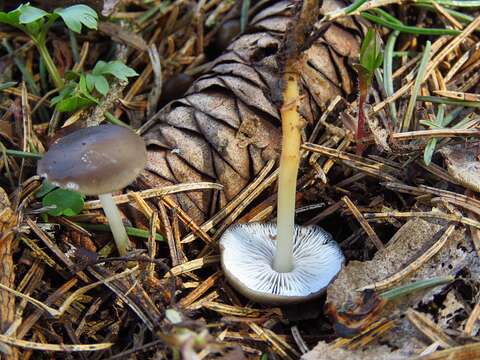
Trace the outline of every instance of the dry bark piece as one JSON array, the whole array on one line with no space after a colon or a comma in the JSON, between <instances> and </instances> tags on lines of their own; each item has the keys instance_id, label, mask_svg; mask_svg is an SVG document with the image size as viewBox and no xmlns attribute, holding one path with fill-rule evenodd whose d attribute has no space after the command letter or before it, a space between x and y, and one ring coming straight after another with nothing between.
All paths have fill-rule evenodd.
<instances>
[{"instance_id":1,"label":"dry bark piece","mask_svg":"<svg viewBox=\"0 0 480 360\"><path fill-rule=\"evenodd\" d=\"M14 235L13 229L16 225L17 219L13 211L10 207L10 203L8 196L2 188L0 188L0 231L2 234L2 238L0 242L0 262L1 266L0 271L0 282L1 284L10 288L14 288L15 272L12 256L13 251L12 246ZM12 323L14 319L15 301L15 296L9 292L0 289L0 330L3 334Z\"/></svg>"},{"instance_id":2,"label":"dry bark piece","mask_svg":"<svg viewBox=\"0 0 480 360\"><path fill-rule=\"evenodd\" d=\"M280 149L280 120L276 104L280 74L278 70L279 50L283 35L292 14L292 1L272 1L265 2L252 17L248 33L240 36L228 47L228 51L215 60L210 71L201 77L192 85L184 98L171 102L157 113L142 129L143 135L155 154L150 159L143 183L151 187L158 183L154 178L161 177L161 182L175 178L162 162L168 152L172 150L190 166L193 178L195 173L201 173L221 183L225 187L220 196L219 206L237 194L253 179L267 161L278 157ZM347 25L332 24L302 57L299 71L302 75L302 99L300 111L308 125L314 124L329 101L338 95L347 95L353 88L349 64L358 54L362 32L356 20L350 19ZM345 7L345 3L335 0L324 0L322 10ZM197 207L197 213L205 213ZM162 164L154 164L158 159Z\"/></svg>"},{"instance_id":3,"label":"dry bark piece","mask_svg":"<svg viewBox=\"0 0 480 360\"><path fill-rule=\"evenodd\" d=\"M454 179L467 188L480 193L480 161L479 157L480 153L480 142L471 142L464 144L460 144L443 147L438 151L444 156L448 172Z\"/></svg>"}]
</instances>

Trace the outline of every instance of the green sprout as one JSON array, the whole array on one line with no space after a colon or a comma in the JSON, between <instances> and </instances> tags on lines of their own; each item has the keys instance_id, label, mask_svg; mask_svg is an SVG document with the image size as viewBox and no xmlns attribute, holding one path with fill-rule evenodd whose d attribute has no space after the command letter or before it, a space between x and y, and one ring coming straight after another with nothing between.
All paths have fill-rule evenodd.
<instances>
[{"instance_id":1,"label":"green sprout","mask_svg":"<svg viewBox=\"0 0 480 360\"><path fill-rule=\"evenodd\" d=\"M99 99L94 95L94 91L103 96L105 96L109 90L110 86L107 77L114 77L122 81L127 81L129 77L137 76L138 75L134 70L118 60L108 62L102 61L98 61L91 73L81 73L70 71L66 73L66 79L70 80L64 88L60 91L59 95L52 99L52 104L55 105L57 111L62 112L71 112L99 103Z\"/></svg>"},{"instance_id":2,"label":"green sprout","mask_svg":"<svg viewBox=\"0 0 480 360\"><path fill-rule=\"evenodd\" d=\"M90 29L97 29L97 25L98 15L93 9L85 5L80 4L61 9L57 9L50 13L38 8L31 6L27 3L9 12L0 12L0 23L4 23L12 26L20 30L30 37L38 50L45 66L52 79L55 86L60 89L64 87L64 82L60 74L51 57L46 45L47 33L56 20L61 18L67 27L74 32L81 33L82 25Z\"/></svg>"},{"instance_id":3,"label":"green sprout","mask_svg":"<svg viewBox=\"0 0 480 360\"><path fill-rule=\"evenodd\" d=\"M356 64L356 69L358 73L359 88L358 109L358 115L356 135L357 145L357 153L361 154L365 146L358 141L364 138L366 134L365 129L365 123L366 119L365 110L365 105L367 100L368 90L372 82L374 76L375 70L381 66L383 61L383 52L381 48L380 40L378 35L373 29L369 28L361 46L360 53L359 64Z\"/></svg>"}]
</instances>

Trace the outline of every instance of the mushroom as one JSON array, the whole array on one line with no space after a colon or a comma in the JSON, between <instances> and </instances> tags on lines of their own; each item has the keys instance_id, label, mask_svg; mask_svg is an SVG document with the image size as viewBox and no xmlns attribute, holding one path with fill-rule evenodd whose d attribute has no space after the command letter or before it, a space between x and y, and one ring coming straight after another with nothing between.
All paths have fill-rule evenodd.
<instances>
[{"instance_id":1,"label":"mushroom","mask_svg":"<svg viewBox=\"0 0 480 360\"><path fill-rule=\"evenodd\" d=\"M260 303L284 305L308 300L320 295L340 270L344 261L344 257L339 247L330 234L318 226L295 226L293 249L293 267L292 271L282 272L277 270L272 266L275 253L277 229L276 224L249 223L230 227L223 235L220 242L222 268L228 280L241 294L254 301Z\"/></svg>"},{"instance_id":2,"label":"mushroom","mask_svg":"<svg viewBox=\"0 0 480 360\"><path fill-rule=\"evenodd\" d=\"M283 45L283 62L280 70L284 72L281 84L283 102L280 109L282 124L282 147L279 170L277 208L277 224L249 224L233 226L224 233L220 240L221 261L223 269L227 278L237 290L247 297L258 302L273 304L285 304L303 301L319 295L334 278L343 265L344 259L339 247L328 233L317 226L300 227L294 224L296 189L296 182L300 161L301 131L305 124L299 113L301 98L299 82L300 78L298 60L308 25L312 13L316 5L315 1L304 0L296 18L286 33Z\"/></svg>"},{"instance_id":3,"label":"mushroom","mask_svg":"<svg viewBox=\"0 0 480 360\"><path fill-rule=\"evenodd\" d=\"M147 159L146 145L143 139L128 128L115 125L100 125L79 130L65 136L53 144L38 163L36 172L52 184L62 188L77 191L86 195L98 195L110 226L119 254L124 257L130 248L130 243L117 206L112 197L111 193L125 187L135 180L139 173L144 169Z\"/></svg>"}]
</instances>

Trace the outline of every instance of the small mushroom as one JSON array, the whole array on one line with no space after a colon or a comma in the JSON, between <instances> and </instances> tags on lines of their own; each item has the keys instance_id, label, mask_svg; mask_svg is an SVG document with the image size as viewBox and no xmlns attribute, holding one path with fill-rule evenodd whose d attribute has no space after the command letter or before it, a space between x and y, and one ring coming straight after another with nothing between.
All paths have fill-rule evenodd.
<instances>
[{"instance_id":1,"label":"small mushroom","mask_svg":"<svg viewBox=\"0 0 480 360\"><path fill-rule=\"evenodd\" d=\"M221 262L224 273L231 284L241 293L248 298L259 303L284 305L308 300L320 295L340 270L344 261L344 257L338 245L329 233L317 226L295 226L293 250L293 270L286 272L281 272L274 269L273 264L276 247L277 228L275 224L251 223L229 227L220 240Z\"/></svg>"},{"instance_id":2,"label":"small mushroom","mask_svg":"<svg viewBox=\"0 0 480 360\"><path fill-rule=\"evenodd\" d=\"M254 301L272 304L288 304L307 300L320 294L334 278L341 269L344 259L339 247L328 233L319 227L302 227L295 225L295 205L297 186L297 178L301 157L300 149L302 138L302 132L305 122L300 113L302 95L298 67L302 45L297 44L304 39L306 26L311 18L314 2L304 1L292 21L292 25L286 33L280 52L286 58L281 61L279 71L284 73L278 88L282 90L282 102L280 109L282 128L282 146L278 176L277 217L276 225L247 224L234 226L225 232L220 240L220 247L223 269L227 278L238 291Z\"/></svg>"},{"instance_id":3,"label":"small mushroom","mask_svg":"<svg viewBox=\"0 0 480 360\"><path fill-rule=\"evenodd\" d=\"M125 187L135 180L139 173L144 169L147 159L146 145L142 138L126 127L111 125L101 125L87 128L76 131L60 139L52 145L37 165L37 173L51 183L62 188L77 191L86 195L98 195L108 220L119 253L122 257L127 253L130 247L130 243L118 209L110 193Z\"/></svg>"}]
</instances>

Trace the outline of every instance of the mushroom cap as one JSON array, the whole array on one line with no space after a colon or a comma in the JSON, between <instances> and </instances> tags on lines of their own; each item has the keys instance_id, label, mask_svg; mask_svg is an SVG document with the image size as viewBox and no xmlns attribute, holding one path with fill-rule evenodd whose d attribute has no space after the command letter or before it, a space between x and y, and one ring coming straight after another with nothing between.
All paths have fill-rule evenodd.
<instances>
[{"instance_id":1,"label":"mushroom cap","mask_svg":"<svg viewBox=\"0 0 480 360\"><path fill-rule=\"evenodd\" d=\"M341 269L344 261L344 257L338 245L329 233L317 226L295 226L295 234L293 255L294 259L294 268L291 272L283 273L275 271L272 267L277 229L275 224L250 223L241 225L234 225L225 232L220 240L221 260L222 267L229 282L242 294L255 302L282 305L304 301L308 300L320 295Z\"/></svg>"},{"instance_id":2,"label":"mushroom cap","mask_svg":"<svg viewBox=\"0 0 480 360\"><path fill-rule=\"evenodd\" d=\"M143 139L128 128L115 125L101 125L81 129L65 136L53 144L38 163L37 168L37 173L51 183L59 187L77 191L87 195L97 195L111 192L122 189L134 181L140 172L144 169L147 159L146 145Z\"/></svg>"}]
</instances>

